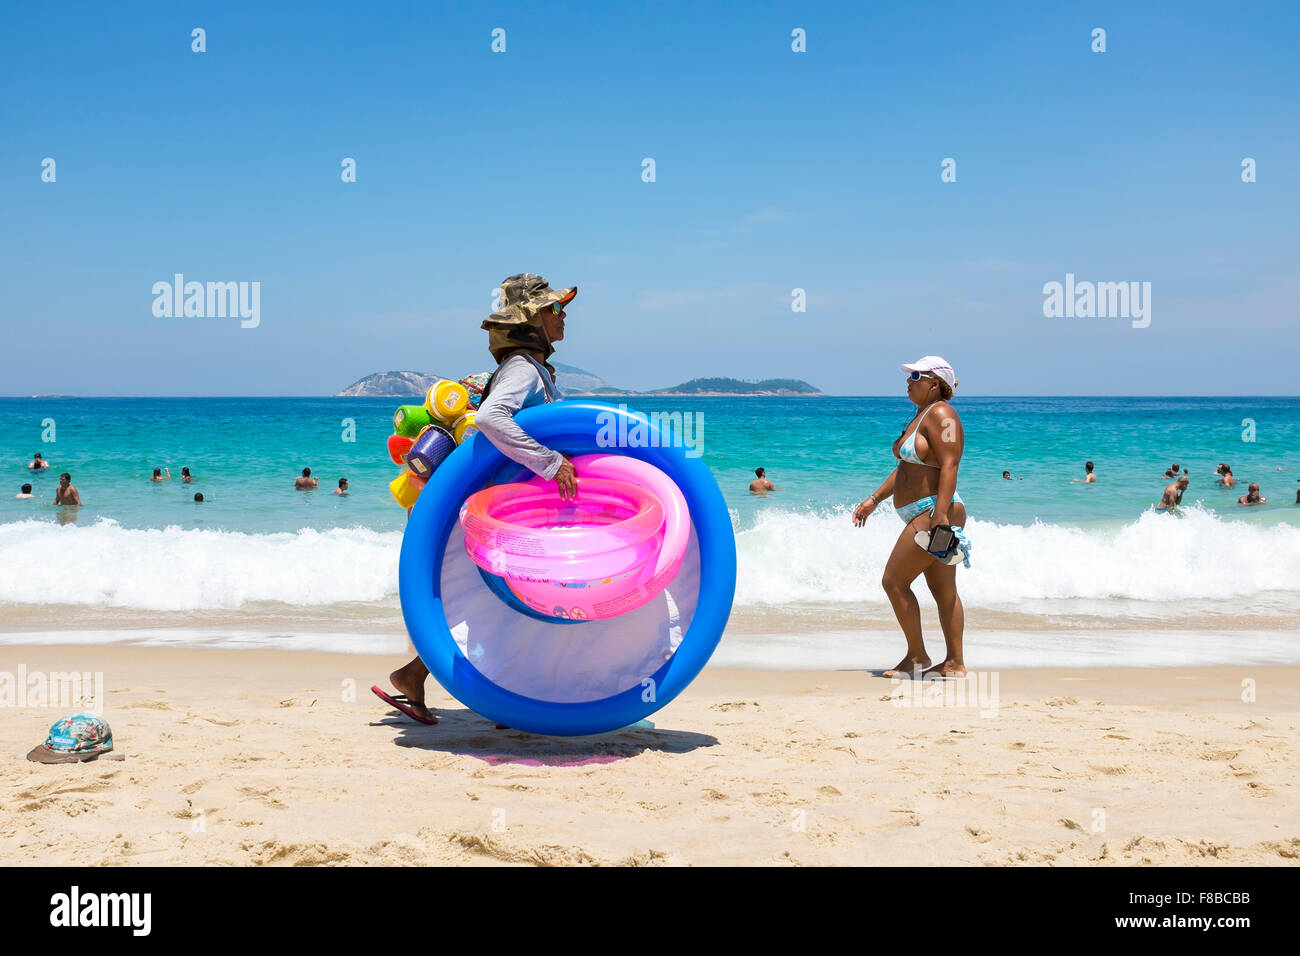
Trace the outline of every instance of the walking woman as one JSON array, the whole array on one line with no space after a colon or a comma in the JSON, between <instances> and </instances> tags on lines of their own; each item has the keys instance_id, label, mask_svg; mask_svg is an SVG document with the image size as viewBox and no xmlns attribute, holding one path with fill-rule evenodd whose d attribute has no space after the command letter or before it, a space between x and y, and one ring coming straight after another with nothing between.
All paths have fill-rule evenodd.
<instances>
[{"instance_id":1,"label":"walking woman","mask_svg":"<svg viewBox=\"0 0 1300 956\"><path fill-rule=\"evenodd\" d=\"M905 525L886 564L882 583L907 642L906 654L895 668L885 671L883 676L922 676L965 677L962 645L965 614L956 587L956 564L969 565L970 545L962 530L968 517L957 488L958 470L964 446L964 432L958 414L948 402L958 381L951 366L939 356L926 356L916 362L900 366L907 374L907 395L917 410L891 449L899 464L879 488L853 511L854 525L861 527L880 503L892 496L896 512ZM922 573L935 600L946 645L944 661L934 667L923 643L919 605L910 585Z\"/></svg>"}]
</instances>

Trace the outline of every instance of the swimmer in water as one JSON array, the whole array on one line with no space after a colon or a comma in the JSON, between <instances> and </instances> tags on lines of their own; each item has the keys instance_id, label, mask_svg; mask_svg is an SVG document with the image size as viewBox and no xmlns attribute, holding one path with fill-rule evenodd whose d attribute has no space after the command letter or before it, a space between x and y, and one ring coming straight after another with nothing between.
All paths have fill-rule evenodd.
<instances>
[{"instance_id":1,"label":"swimmer in water","mask_svg":"<svg viewBox=\"0 0 1300 956\"><path fill-rule=\"evenodd\" d=\"M21 499L30 499L34 497L32 493L32 484L26 483L21 486L20 494L19 492L15 497Z\"/></svg>"},{"instance_id":2,"label":"swimmer in water","mask_svg":"<svg viewBox=\"0 0 1300 956\"><path fill-rule=\"evenodd\" d=\"M765 477L765 470L762 466L755 469L756 479L749 484L749 492L756 494L765 494L772 491L777 490L773 483Z\"/></svg>"},{"instance_id":3,"label":"swimmer in water","mask_svg":"<svg viewBox=\"0 0 1300 956\"><path fill-rule=\"evenodd\" d=\"M1261 496L1259 483L1253 482L1248 487L1248 493L1238 499L1238 503L1242 505L1261 505L1267 503L1267 499Z\"/></svg>"},{"instance_id":4,"label":"swimmer in water","mask_svg":"<svg viewBox=\"0 0 1300 956\"><path fill-rule=\"evenodd\" d=\"M40 452L34 453L33 460L27 466L29 470L38 471L43 470L49 467L49 463L44 460Z\"/></svg>"},{"instance_id":5,"label":"swimmer in water","mask_svg":"<svg viewBox=\"0 0 1300 956\"><path fill-rule=\"evenodd\" d=\"M1097 478L1094 472L1094 463L1088 460L1085 464L1085 477L1072 479L1072 482L1095 483Z\"/></svg>"},{"instance_id":6,"label":"swimmer in water","mask_svg":"<svg viewBox=\"0 0 1300 956\"><path fill-rule=\"evenodd\" d=\"M319 484L318 479L311 477L311 468L304 468L300 476L296 478L294 484L295 490L308 490L315 489Z\"/></svg>"},{"instance_id":7,"label":"swimmer in water","mask_svg":"<svg viewBox=\"0 0 1300 956\"><path fill-rule=\"evenodd\" d=\"M1181 503L1182 496L1191 481L1187 475L1183 475L1177 481L1166 486L1157 512L1170 512Z\"/></svg>"},{"instance_id":8,"label":"swimmer in water","mask_svg":"<svg viewBox=\"0 0 1300 956\"><path fill-rule=\"evenodd\" d=\"M53 504L58 505L70 505L81 506L82 502L77 489L71 483L71 474L66 472L60 475L60 483L56 489L55 498Z\"/></svg>"},{"instance_id":9,"label":"swimmer in water","mask_svg":"<svg viewBox=\"0 0 1300 956\"><path fill-rule=\"evenodd\" d=\"M151 482L158 483L171 479L169 468L167 470L166 476L163 478L163 469L155 468L153 472L153 475L150 480Z\"/></svg>"},{"instance_id":10,"label":"swimmer in water","mask_svg":"<svg viewBox=\"0 0 1300 956\"><path fill-rule=\"evenodd\" d=\"M348 496L349 486L348 479L344 478L339 478L338 487L334 490L334 494L340 496Z\"/></svg>"},{"instance_id":11,"label":"swimmer in water","mask_svg":"<svg viewBox=\"0 0 1300 956\"><path fill-rule=\"evenodd\" d=\"M201 492L199 493L195 493L193 501L197 503L201 503L205 501L204 496Z\"/></svg>"},{"instance_id":12,"label":"swimmer in water","mask_svg":"<svg viewBox=\"0 0 1300 956\"><path fill-rule=\"evenodd\" d=\"M181 479L182 483L192 483L194 479L188 466L183 466L181 472Z\"/></svg>"},{"instance_id":13,"label":"swimmer in water","mask_svg":"<svg viewBox=\"0 0 1300 956\"><path fill-rule=\"evenodd\" d=\"M1002 478L1005 480L1012 480L1012 476L1010 472L1005 469L1002 473Z\"/></svg>"},{"instance_id":14,"label":"swimmer in water","mask_svg":"<svg viewBox=\"0 0 1300 956\"><path fill-rule=\"evenodd\" d=\"M1221 476L1216 483L1226 488L1232 488L1236 483L1235 478L1229 465L1224 464L1220 466L1221 468Z\"/></svg>"}]
</instances>

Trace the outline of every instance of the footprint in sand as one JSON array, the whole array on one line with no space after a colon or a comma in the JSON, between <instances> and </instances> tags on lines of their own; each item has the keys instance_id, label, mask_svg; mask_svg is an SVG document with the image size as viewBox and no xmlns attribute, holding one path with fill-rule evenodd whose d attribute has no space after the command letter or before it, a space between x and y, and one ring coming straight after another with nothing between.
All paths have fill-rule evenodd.
<instances>
[{"instance_id":1,"label":"footprint in sand","mask_svg":"<svg viewBox=\"0 0 1300 956\"><path fill-rule=\"evenodd\" d=\"M264 790L260 790L254 787L246 786L239 788L239 792L249 797L261 800L267 805L274 808L281 809L285 808L285 804L271 795L274 791L273 787Z\"/></svg>"},{"instance_id":2,"label":"footprint in sand","mask_svg":"<svg viewBox=\"0 0 1300 956\"><path fill-rule=\"evenodd\" d=\"M1120 766L1089 765L1090 769L1102 774L1109 776L1113 776L1122 775L1128 772L1128 768Z\"/></svg>"}]
</instances>

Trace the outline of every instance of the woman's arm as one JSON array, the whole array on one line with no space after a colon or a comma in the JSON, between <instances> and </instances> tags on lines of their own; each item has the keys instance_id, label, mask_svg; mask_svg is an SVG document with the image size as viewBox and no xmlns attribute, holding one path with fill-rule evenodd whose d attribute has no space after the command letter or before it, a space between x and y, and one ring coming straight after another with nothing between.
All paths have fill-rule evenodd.
<instances>
[{"instance_id":1,"label":"woman's arm","mask_svg":"<svg viewBox=\"0 0 1300 956\"><path fill-rule=\"evenodd\" d=\"M478 410L475 421L478 430L505 455L547 480L553 480L565 461L563 455L543 446L526 433L514 420L515 415L536 390L543 389L539 374L525 358L510 358L496 375L487 399Z\"/></svg>"},{"instance_id":2,"label":"woman's arm","mask_svg":"<svg viewBox=\"0 0 1300 956\"><path fill-rule=\"evenodd\" d=\"M952 498L956 490L959 464L964 447L964 432L959 418L951 406L944 404L935 416L929 418L925 423L925 436L939 464L940 474L933 519L933 524L947 524Z\"/></svg>"}]
</instances>

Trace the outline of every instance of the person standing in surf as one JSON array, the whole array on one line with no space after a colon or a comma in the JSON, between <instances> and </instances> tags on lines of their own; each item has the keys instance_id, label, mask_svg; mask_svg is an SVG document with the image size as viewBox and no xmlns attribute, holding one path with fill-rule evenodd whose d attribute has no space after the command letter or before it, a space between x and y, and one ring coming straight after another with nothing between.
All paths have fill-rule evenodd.
<instances>
[{"instance_id":1,"label":"person standing in surf","mask_svg":"<svg viewBox=\"0 0 1300 956\"><path fill-rule=\"evenodd\" d=\"M907 642L907 651L897 666L882 673L888 677L963 677L966 673L963 655L964 610L956 586L956 563L969 567L970 544L962 531L968 516L956 487L965 434L959 417L949 403L957 383L953 368L943 358L931 355L901 367L907 374L907 396L917 410L892 447L899 464L880 487L854 509L853 524L861 528L880 503L892 496L897 514L905 525L887 561L882 583ZM944 661L934 667L923 642L919 604L910 585L922 573L935 600L946 645ZM922 536L930 550L917 541Z\"/></svg>"},{"instance_id":2,"label":"person standing in surf","mask_svg":"<svg viewBox=\"0 0 1300 956\"><path fill-rule=\"evenodd\" d=\"M563 340L567 305L577 296L577 286L555 291L541 275L525 273L512 276L502 282L500 307L479 326L489 332L489 350L498 367L484 386L475 421L478 431L505 455L545 479L556 482L560 496L566 500L577 493L575 466L561 453L542 446L514 422L514 415L524 408L562 399L550 359L556 342ZM438 723L425 704L424 686L430 671L418 656L390 675L390 682L400 693L393 697L374 685L371 692L412 719L425 724Z\"/></svg>"},{"instance_id":3,"label":"person standing in surf","mask_svg":"<svg viewBox=\"0 0 1300 956\"><path fill-rule=\"evenodd\" d=\"M1181 502L1183 496L1190 482L1189 476L1184 475L1165 487L1160 504L1156 509L1157 513L1166 513L1173 512Z\"/></svg>"}]
</instances>

